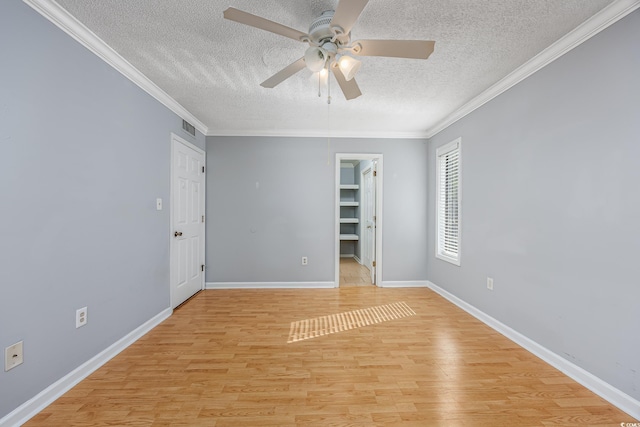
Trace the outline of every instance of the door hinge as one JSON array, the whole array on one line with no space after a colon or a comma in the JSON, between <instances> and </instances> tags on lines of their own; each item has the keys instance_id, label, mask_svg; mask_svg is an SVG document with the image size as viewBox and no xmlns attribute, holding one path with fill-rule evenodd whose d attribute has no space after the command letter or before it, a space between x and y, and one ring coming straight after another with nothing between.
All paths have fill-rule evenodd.
<instances>
[{"instance_id":1,"label":"door hinge","mask_svg":"<svg viewBox=\"0 0 640 427\"><path fill-rule=\"evenodd\" d=\"M373 176L375 176L373 177L377 176L377 171L374 170Z\"/></svg>"},{"instance_id":2,"label":"door hinge","mask_svg":"<svg viewBox=\"0 0 640 427\"><path fill-rule=\"evenodd\" d=\"M201 264L201 271L205 272L204 271L205 267L204 263L202 266Z\"/></svg>"},{"instance_id":3,"label":"door hinge","mask_svg":"<svg viewBox=\"0 0 640 427\"><path fill-rule=\"evenodd\" d=\"M376 267L376 261L373 261L372 264L373 267Z\"/></svg>"},{"instance_id":4,"label":"door hinge","mask_svg":"<svg viewBox=\"0 0 640 427\"><path fill-rule=\"evenodd\" d=\"M206 216L202 215L202 220L203 224L205 221L205 217Z\"/></svg>"},{"instance_id":5,"label":"door hinge","mask_svg":"<svg viewBox=\"0 0 640 427\"><path fill-rule=\"evenodd\" d=\"M206 172L205 171L205 167L203 165L202 167L202 173Z\"/></svg>"}]
</instances>

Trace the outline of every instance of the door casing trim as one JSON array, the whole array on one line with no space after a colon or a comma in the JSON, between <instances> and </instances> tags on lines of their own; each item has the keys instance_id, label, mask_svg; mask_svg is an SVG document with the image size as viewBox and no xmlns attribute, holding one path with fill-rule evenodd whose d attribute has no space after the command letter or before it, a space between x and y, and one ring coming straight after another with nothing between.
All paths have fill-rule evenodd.
<instances>
[{"instance_id":1,"label":"door casing trim","mask_svg":"<svg viewBox=\"0 0 640 427\"><path fill-rule=\"evenodd\" d=\"M375 256L376 266L375 268L376 286L381 286L383 279L383 248L382 244L383 216L383 153L336 153L335 157L334 198L334 205L335 209L334 220L334 257L335 261L334 272L335 287L339 287L340 261L340 224L339 220L340 216L340 164L342 160L369 160L377 162L376 172L377 172L375 185L376 193L375 211L376 219L375 244Z\"/></svg>"}]
</instances>

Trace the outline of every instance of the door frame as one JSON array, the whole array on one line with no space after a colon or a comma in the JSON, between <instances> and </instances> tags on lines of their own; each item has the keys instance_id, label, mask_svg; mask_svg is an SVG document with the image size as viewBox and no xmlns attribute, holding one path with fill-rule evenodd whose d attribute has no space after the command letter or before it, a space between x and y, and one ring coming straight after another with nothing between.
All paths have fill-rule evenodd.
<instances>
[{"instance_id":1,"label":"door frame","mask_svg":"<svg viewBox=\"0 0 640 427\"><path fill-rule=\"evenodd\" d=\"M375 210L376 221L375 240L375 251L374 255L376 264L375 269L376 286L380 287L382 282L383 260L382 240L383 220L383 154L379 153L336 153L335 157L334 198L334 205L335 209L334 220L334 250L335 256L334 277L335 283L334 287L339 287L340 261L340 205L340 164L342 160L368 160L377 162L375 187L376 191Z\"/></svg>"},{"instance_id":2,"label":"door frame","mask_svg":"<svg viewBox=\"0 0 640 427\"><path fill-rule=\"evenodd\" d=\"M174 224L174 205L175 197L174 184L174 148L177 144L181 144L203 155L203 166L205 167L203 175L202 200L203 206L206 206L206 175L207 171L206 164L206 152L192 143L171 132L170 157L170 183L169 224L170 254L169 264L170 292L170 307L175 310L174 301L174 291L175 276L176 272L174 270L176 252L175 247L175 239L173 238ZM201 248L203 256L203 265L206 258L206 217L205 219L205 227L203 232ZM202 279L201 290L205 289L205 271L202 275Z\"/></svg>"}]
</instances>

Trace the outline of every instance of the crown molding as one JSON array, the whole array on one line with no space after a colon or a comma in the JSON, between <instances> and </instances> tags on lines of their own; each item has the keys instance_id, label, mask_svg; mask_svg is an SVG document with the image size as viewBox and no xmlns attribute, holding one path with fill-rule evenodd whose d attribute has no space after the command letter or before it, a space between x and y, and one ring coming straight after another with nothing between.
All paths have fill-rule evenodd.
<instances>
[{"instance_id":1,"label":"crown molding","mask_svg":"<svg viewBox=\"0 0 640 427\"><path fill-rule=\"evenodd\" d=\"M190 123L199 131L207 136L208 128L192 114L114 50L95 34L53 0L22 0L40 14L119 72L150 95L183 119Z\"/></svg>"},{"instance_id":2,"label":"crown molding","mask_svg":"<svg viewBox=\"0 0 640 427\"><path fill-rule=\"evenodd\" d=\"M212 130L205 136L218 137L292 137L315 138L356 138L379 139L427 139L427 135L425 131L415 132L387 132L383 131L379 132L375 131L338 131L316 130L277 130L272 129L268 130L254 130L248 131L226 130Z\"/></svg>"},{"instance_id":3,"label":"crown molding","mask_svg":"<svg viewBox=\"0 0 640 427\"><path fill-rule=\"evenodd\" d=\"M425 133L426 138L431 138L448 127L533 74L605 29L634 11L640 7L640 0L617 0L580 25L563 37L502 79L498 82L430 128Z\"/></svg>"}]
</instances>

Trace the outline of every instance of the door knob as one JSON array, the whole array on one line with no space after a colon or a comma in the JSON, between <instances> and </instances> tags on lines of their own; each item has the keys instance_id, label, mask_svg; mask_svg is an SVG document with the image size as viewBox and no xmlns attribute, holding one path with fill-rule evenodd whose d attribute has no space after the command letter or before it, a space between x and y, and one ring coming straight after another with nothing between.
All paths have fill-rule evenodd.
<instances>
[{"instance_id":1,"label":"door knob","mask_svg":"<svg viewBox=\"0 0 640 427\"><path fill-rule=\"evenodd\" d=\"M178 237L183 235L183 233L181 232L175 231L174 233L174 237Z\"/></svg>"}]
</instances>

